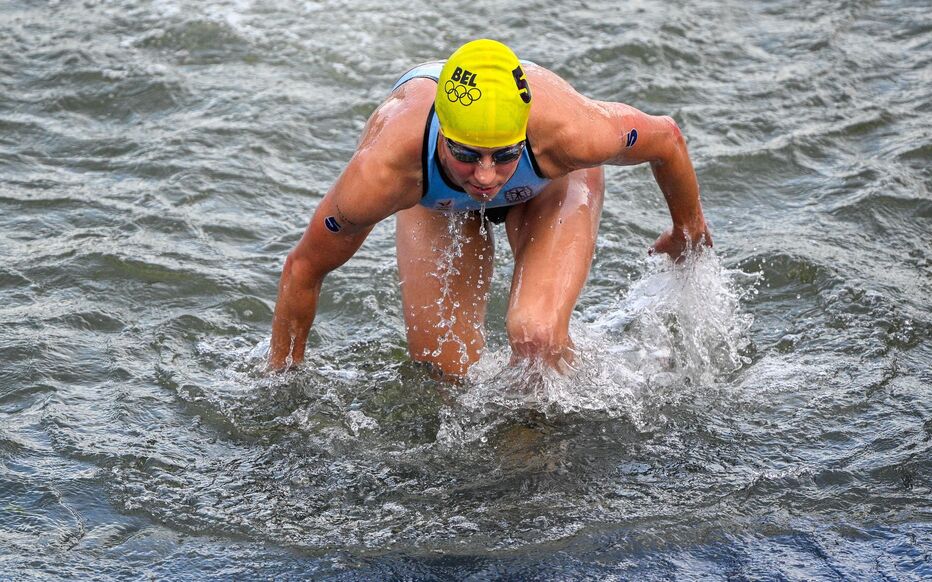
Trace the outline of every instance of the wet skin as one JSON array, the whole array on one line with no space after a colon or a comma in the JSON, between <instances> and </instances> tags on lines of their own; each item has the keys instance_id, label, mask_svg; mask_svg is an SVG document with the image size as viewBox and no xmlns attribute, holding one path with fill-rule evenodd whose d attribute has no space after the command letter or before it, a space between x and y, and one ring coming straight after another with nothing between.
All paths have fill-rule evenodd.
<instances>
[{"instance_id":1,"label":"wet skin","mask_svg":"<svg viewBox=\"0 0 932 582\"><path fill-rule=\"evenodd\" d=\"M437 88L430 79L414 79L399 87L370 117L356 151L343 173L320 203L304 234L284 264L273 322L269 367L275 370L301 362L324 276L351 258L376 223L392 215L397 215L396 243L409 350L413 359L428 362L447 375L461 376L480 358L484 343L484 322L488 287L491 279L493 242L476 218L468 215L462 222L463 252L448 286L440 287L436 266L451 242L448 216L418 204L422 193L423 128ZM652 250L678 258L688 244L712 244L699 199L698 183L680 131L671 118L647 115L625 104L593 101L575 92L565 81L542 67L528 66L526 73L535 93L527 130L540 171L552 181L536 198L510 208L505 225L515 262L506 326L515 359L537 358L560 370L572 362L572 342L568 333L569 318L590 269L604 194L603 166L649 163L669 208L673 225L654 242ZM438 147L438 160L450 180L477 201L492 200L516 169L517 161L494 165L491 148L470 148L482 154L478 164L457 161L445 147ZM624 138L633 127L639 134L635 145ZM326 218L339 221L338 232L325 226Z\"/></svg>"},{"instance_id":2,"label":"wet skin","mask_svg":"<svg viewBox=\"0 0 932 582\"><path fill-rule=\"evenodd\" d=\"M517 169L520 158L504 164L497 164L492 157L493 153L506 148L485 148L469 145L469 149L478 153L483 157L476 163L462 162L454 157L447 147L438 147L438 154L441 165L448 178L452 183L461 188L471 197L480 202L487 202L495 198L501 188L511 177ZM446 141L446 137L440 133L440 141Z\"/></svg>"}]
</instances>

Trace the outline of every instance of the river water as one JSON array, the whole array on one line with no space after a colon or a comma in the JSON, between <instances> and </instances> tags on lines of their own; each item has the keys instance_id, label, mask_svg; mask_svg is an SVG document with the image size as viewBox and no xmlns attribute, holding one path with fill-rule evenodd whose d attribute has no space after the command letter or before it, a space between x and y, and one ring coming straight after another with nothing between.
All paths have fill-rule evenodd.
<instances>
[{"instance_id":1,"label":"river water","mask_svg":"<svg viewBox=\"0 0 932 582\"><path fill-rule=\"evenodd\" d=\"M0 3L0 579L391 579L908 580L932 579L932 229L932 14L926 1L527 2L508 7L486 0L470 2L136 0L47 2L10 0ZM509 367L504 322L512 259L499 226L486 354L463 386L440 385L407 359L393 244L393 219L378 226L355 258L327 279L305 366L277 377L263 372L280 269L317 203L348 160L364 122L402 71L418 62L444 57L463 41L486 35L506 42L522 57L550 67L585 94L676 117L689 141L716 250L676 268L644 251L670 219L647 167L609 169L597 257L571 326L581 355L566 378L529 366Z\"/></svg>"}]
</instances>

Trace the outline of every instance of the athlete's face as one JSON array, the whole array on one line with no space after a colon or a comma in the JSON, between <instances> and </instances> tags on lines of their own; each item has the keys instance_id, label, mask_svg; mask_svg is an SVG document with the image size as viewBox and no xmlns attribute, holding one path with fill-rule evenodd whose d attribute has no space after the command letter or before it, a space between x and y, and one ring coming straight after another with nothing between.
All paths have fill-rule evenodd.
<instances>
[{"instance_id":1,"label":"athlete's face","mask_svg":"<svg viewBox=\"0 0 932 582\"><path fill-rule=\"evenodd\" d=\"M485 148L463 145L449 139L440 134L445 146L440 148L440 160L450 179L470 196L481 202L490 201L496 196L501 188L511 177L516 169L525 144L522 142L502 148Z\"/></svg>"}]
</instances>

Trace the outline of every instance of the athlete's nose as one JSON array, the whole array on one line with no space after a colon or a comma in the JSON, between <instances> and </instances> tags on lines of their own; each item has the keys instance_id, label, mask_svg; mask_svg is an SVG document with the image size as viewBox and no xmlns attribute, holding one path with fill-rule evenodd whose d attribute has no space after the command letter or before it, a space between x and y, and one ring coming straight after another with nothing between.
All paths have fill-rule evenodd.
<instances>
[{"instance_id":1,"label":"athlete's nose","mask_svg":"<svg viewBox=\"0 0 932 582\"><path fill-rule=\"evenodd\" d=\"M487 164L485 160L482 160L476 164L474 175L476 183L483 186L490 185L495 181L496 173L495 165L489 160Z\"/></svg>"}]
</instances>

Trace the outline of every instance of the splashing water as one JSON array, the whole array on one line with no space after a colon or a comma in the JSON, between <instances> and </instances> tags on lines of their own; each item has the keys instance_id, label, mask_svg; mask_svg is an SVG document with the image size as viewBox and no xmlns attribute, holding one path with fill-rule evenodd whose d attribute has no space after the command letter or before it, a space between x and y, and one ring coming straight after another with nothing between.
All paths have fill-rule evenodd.
<instances>
[{"instance_id":1,"label":"splashing water","mask_svg":"<svg viewBox=\"0 0 932 582\"><path fill-rule=\"evenodd\" d=\"M682 263L675 265L665 257L654 257L647 260L648 270L630 289L618 305L595 317L590 327L603 333L609 344L602 359L613 359L625 369L641 378L645 387L685 384L708 386L750 361L744 352L751 346L746 334L753 321L752 315L742 312L740 303L745 296L755 292L759 277L736 270L726 270L713 250L701 252L689 251Z\"/></svg>"},{"instance_id":2,"label":"splashing water","mask_svg":"<svg viewBox=\"0 0 932 582\"><path fill-rule=\"evenodd\" d=\"M464 386L446 391L445 405L434 411L439 415L438 445L455 448L485 439L490 432L510 424L581 415L584 419L628 418L642 429L652 424L649 411L728 385L727 379L749 362L753 349L747 334L754 319L740 307L743 300L757 291L760 275L725 268L716 253L710 249L688 253L680 264L673 264L665 255L645 258L643 274L615 299L579 312L570 327L575 343L575 360L565 373L559 373L539 361L523 360L513 365L509 346L490 346L468 373ZM336 402L336 414L345 415L353 433L376 422L358 414L347 404L363 397L352 388L368 373L345 361L326 363L334 354L311 354L299 395ZM441 315L438 327L441 343L454 342L464 358L467 353L466 342L455 334L456 311L460 306L451 300L453 278L461 274L456 262L465 254L464 215L450 214L448 226L449 244L443 249L433 275L443 282L436 304ZM260 391L279 391L298 378L269 378L259 372L268 343L252 348L246 367L227 371L233 384L261 385ZM394 385L404 363L396 363L382 370L382 380ZM333 381L345 385L334 393ZM319 383L327 389L308 388Z\"/></svg>"},{"instance_id":3,"label":"splashing water","mask_svg":"<svg viewBox=\"0 0 932 582\"><path fill-rule=\"evenodd\" d=\"M439 316L436 326L442 335L439 340L436 349L428 355L435 357L440 357L444 344L453 343L458 346L461 362L466 363L468 359L467 347L463 339L458 337L454 331L454 326L457 320L456 312L461 307L458 301L452 299L452 282L461 272L456 266L457 261L463 257L464 251L464 240L463 227L466 219L465 215L457 213L448 213L448 225L449 245L441 251L441 257L437 264L437 270L430 274L441 282L441 292L435 303L437 307Z\"/></svg>"},{"instance_id":4,"label":"splashing water","mask_svg":"<svg viewBox=\"0 0 932 582\"><path fill-rule=\"evenodd\" d=\"M750 361L748 331L754 318L741 310L741 300L757 290L758 276L724 268L719 257L709 249L701 253L689 252L681 264L674 264L666 257L648 257L645 272L617 302L587 310L570 328L576 343L576 360L567 374L560 374L538 361L509 365L510 349L489 350L469 374L470 385L444 419L437 440L452 444L484 439L487 433L502 424L540 415L551 417L581 414L590 419L628 416L641 427L650 422L643 418L646 408L652 408L659 401L670 403L713 387Z\"/></svg>"},{"instance_id":5,"label":"splashing water","mask_svg":"<svg viewBox=\"0 0 932 582\"><path fill-rule=\"evenodd\" d=\"M464 228L467 222L475 218L471 215L463 213L449 213L447 217L447 232L448 244L434 249L439 255L435 270L429 274L440 282L440 293L434 302L437 309L437 322L435 326L439 332L437 346L433 351L424 351L423 356L439 357L446 345L451 343L455 345L459 354L459 362L466 365L469 361L468 338L459 337L455 329L458 319L458 315L464 307L456 297L454 282L463 275L459 265L464 258L469 240ZM490 274L485 271L485 258L484 251L477 251L478 269L475 284L481 290ZM483 204L479 212L479 227L478 236L487 243L491 244L491 234L485 223L485 208ZM484 337L484 326L481 321L473 324L478 337ZM475 310L481 309L477 302L465 308Z\"/></svg>"}]
</instances>

